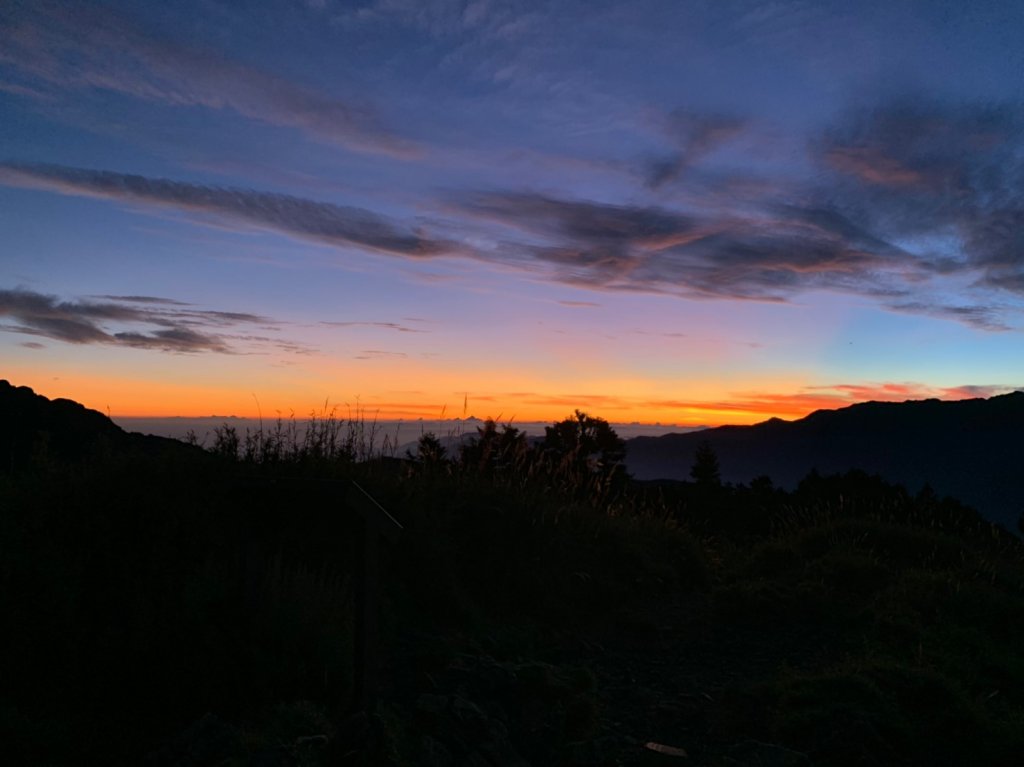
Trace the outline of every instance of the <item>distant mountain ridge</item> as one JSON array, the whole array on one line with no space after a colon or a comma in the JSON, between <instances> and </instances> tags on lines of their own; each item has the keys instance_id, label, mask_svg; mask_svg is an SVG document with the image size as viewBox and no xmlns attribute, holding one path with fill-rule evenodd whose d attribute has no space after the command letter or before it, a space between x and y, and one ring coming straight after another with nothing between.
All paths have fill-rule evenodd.
<instances>
[{"instance_id":1,"label":"distant mountain ridge","mask_svg":"<svg viewBox=\"0 0 1024 767\"><path fill-rule=\"evenodd\" d=\"M768 475L778 486L793 487L813 469L825 474L860 469L905 485L914 493L927 483L940 495L950 495L973 506L987 518L1014 531L1024 507L1024 392L1019 391L990 398L954 401L867 402L836 410L820 410L792 423L775 418L752 426L724 426L691 433L627 439L626 465L636 479L688 479L697 446L707 440L718 454L723 482L747 482L760 475Z\"/></svg>"},{"instance_id":2,"label":"distant mountain ridge","mask_svg":"<svg viewBox=\"0 0 1024 767\"><path fill-rule=\"evenodd\" d=\"M6 380L0 380L0 474L17 471L40 461L74 463L101 452L120 454L148 454L202 452L182 442L155 436L126 432L101 413L68 399L49 399L24 386L15 386Z\"/></svg>"},{"instance_id":3,"label":"distant mountain ridge","mask_svg":"<svg viewBox=\"0 0 1024 767\"><path fill-rule=\"evenodd\" d=\"M657 437L637 437L626 440L626 466L638 480L688 480L698 444L708 440L718 455L724 482L746 482L765 474L781 487L792 488L813 469L825 474L860 469L902 484L914 493L927 483L940 495L950 495L976 508L985 517L1014 531L1024 508L1024 391L989 398L947 402L936 400L863 403L836 410L820 410L793 422L772 419L752 426L727 426ZM16 471L42 459L61 463L80 461L100 452L119 454L200 454L203 450L172 439L124 431L103 414L68 399L50 399L0 379L0 474Z\"/></svg>"}]
</instances>

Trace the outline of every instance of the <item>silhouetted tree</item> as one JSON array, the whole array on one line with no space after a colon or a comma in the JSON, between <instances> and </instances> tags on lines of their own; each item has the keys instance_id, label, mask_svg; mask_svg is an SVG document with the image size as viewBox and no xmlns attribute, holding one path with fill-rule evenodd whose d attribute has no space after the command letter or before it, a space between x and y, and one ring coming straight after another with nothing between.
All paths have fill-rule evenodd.
<instances>
[{"instance_id":1,"label":"silhouetted tree","mask_svg":"<svg viewBox=\"0 0 1024 767\"><path fill-rule=\"evenodd\" d=\"M497 424L493 419L488 419L483 426L477 428L477 436L461 447L459 458L462 467L486 476L509 473L526 467L529 461L530 447L525 433L509 424L504 424L499 431Z\"/></svg>"},{"instance_id":2,"label":"silhouetted tree","mask_svg":"<svg viewBox=\"0 0 1024 767\"><path fill-rule=\"evenodd\" d=\"M415 458L424 468L434 469L439 466L445 461L446 455L446 450L436 435L431 432L425 432L419 439L417 445L417 452Z\"/></svg>"},{"instance_id":3,"label":"silhouetted tree","mask_svg":"<svg viewBox=\"0 0 1024 767\"><path fill-rule=\"evenodd\" d=\"M717 454L708 440L704 440L698 445L695 455L695 459L690 471L690 475L699 486L708 487L721 485L720 469Z\"/></svg>"},{"instance_id":4,"label":"silhouetted tree","mask_svg":"<svg viewBox=\"0 0 1024 767\"><path fill-rule=\"evenodd\" d=\"M606 420L589 415L577 409L573 416L545 428L545 437L541 448L547 453L568 458L577 463L584 464L596 472L611 473L621 466L625 457L625 444Z\"/></svg>"},{"instance_id":5,"label":"silhouetted tree","mask_svg":"<svg viewBox=\"0 0 1024 767\"><path fill-rule=\"evenodd\" d=\"M540 463L547 475L547 480L555 486L578 497L585 497L595 504L606 504L625 490L627 477L624 466L625 444L606 421L577 410L573 416L546 428L540 452Z\"/></svg>"}]
</instances>

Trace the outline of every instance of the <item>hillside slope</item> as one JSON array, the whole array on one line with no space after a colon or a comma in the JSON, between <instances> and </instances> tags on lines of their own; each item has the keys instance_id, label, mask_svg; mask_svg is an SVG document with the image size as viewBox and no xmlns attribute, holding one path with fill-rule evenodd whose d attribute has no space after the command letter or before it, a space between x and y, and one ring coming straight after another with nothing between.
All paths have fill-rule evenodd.
<instances>
[{"instance_id":1,"label":"hillside slope","mask_svg":"<svg viewBox=\"0 0 1024 767\"><path fill-rule=\"evenodd\" d=\"M707 439L718 454L723 481L748 482L758 475L767 475L779 486L792 487L813 468L823 473L841 472L856 468L875 473L915 491L927 483L940 495L951 495L975 507L989 519L1014 530L1024 502L1024 391L989 398L949 402L930 400L896 403L868 402L837 410L821 410L793 422L774 419L751 426L726 426L697 432L627 440L627 466L636 479L687 479L697 446Z\"/></svg>"},{"instance_id":2,"label":"hillside slope","mask_svg":"<svg viewBox=\"0 0 1024 767\"><path fill-rule=\"evenodd\" d=\"M99 452L122 454L203 453L198 449L176 440L124 431L103 414L68 399L51 399L35 393L30 387L16 386L0 379L0 473L13 472L41 462L67 463L81 461Z\"/></svg>"}]
</instances>

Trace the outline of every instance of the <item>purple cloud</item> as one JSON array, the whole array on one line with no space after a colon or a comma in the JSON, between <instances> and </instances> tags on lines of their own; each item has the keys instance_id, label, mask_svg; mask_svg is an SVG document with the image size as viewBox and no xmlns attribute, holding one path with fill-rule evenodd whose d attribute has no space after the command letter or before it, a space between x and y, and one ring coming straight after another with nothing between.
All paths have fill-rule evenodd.
<instances>
[{"instance_id":1,"label":"purple cloud","mask_svg":"<svg viewBox=\"0 0 1024 767\"><path fill-rule=\"evenodd\" d=\"M98 170L80 169L54 165L0 164L0 183L44 188L62 193L144 203L186 211L215 214L224 218L335 246L349 245L389 254L422 257L443 255L454 251L454 244L432 239L412 228L399 225L366 209L336 205L292 196L241 189L199 185Z\"/></svg>"},{"instance_id":2,"label":"purple cloud","mask_svg":"<svg viewBox=\"0 0 1024 767\"><path fill-rule=\"evenodd\" d=\"M100 89L173 106L232 110L246 117L269 124L298 129L312 138L358 151L408 158L419 153L417 146L386 128L370 106L330 96L314 89L240 63L208 49L175 43L148 33L121 15L89 5L76 4L63 6L36 5L11 14L4 31L4 45L0 47L0 60L25 77L56 89Z\"/></svg>"},{"instance_id":3,"label":"purple cloud","mask_svg":"<svg viewBox=\"0 0 1024 767\"><path fill-rule=\"evenodd\" d=\"M241 341L254 348L270 346L287 351L308 352L308 348L285 340L247 335L230 335L226 331L253 325L265 326L275 324L269 318L253 314L180 308L190 305L168 299L157 299L143 302L125 301L62 300L55 296L17 288L0 290L0 318L8 318L10 322L0 324L0 330L42 337L73 344L104 344L179 353L207 352L233 354L247 351L233 342ZM28 348L42 348L42 344L27 342L22 345Z\"/></svg>"}]
</instances>

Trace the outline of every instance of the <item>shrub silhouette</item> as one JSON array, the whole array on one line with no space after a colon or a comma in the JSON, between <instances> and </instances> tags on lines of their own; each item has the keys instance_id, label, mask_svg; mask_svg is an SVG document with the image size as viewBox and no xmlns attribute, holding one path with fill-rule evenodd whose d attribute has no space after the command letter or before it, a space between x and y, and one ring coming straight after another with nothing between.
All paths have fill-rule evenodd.
<instances>
[{"instance_id":1,"label":"shrub silhouette","mask_svg":"<svg viewBox=\"0 0 1024 767\"><path fill-rule=\"evenodd\" d=\"M459 462L463 470L485 477L505 481L513 480L524 481L529 475L535 456L525 433L509 424L502 425L500 431L496 422L492 419L487 419L482 426L477 428L477 435L461 447L459 455Z\"/></svg>"},{"instance_id":2,"label":"shrub silhouette","mask_svg":"<svg viewBox=\"0 0 1024 767\"><path fill-rule=\"evenodd\" d=\"M690 475L699 486L706 487L716 487L721 485L720 467L716 452L708 440L704 440L697 447L693 464L690 471Z\"/></svg>"},{"instance_id":3,"label":"shrub silhouette","mask_svg":"<svg viewBox=\"0 0 1024 767\"><path fill-rule=\"evenodd\" d=\"M432 470L436 470L442 463L446 461L446 450L437 436L431 432L427 432L422 434L417 443L417 451L414 457L425 469Z\"/></svg>"},{"instance_id":4,"label":"shrub silhouette","mask_svg":"<svg viewBox=\"0 0 1024 767\"><path fill-rule=\"evenodd\" d=\"M366 432L348 423L340 435L325 421L312 436L222 434L209 452L123 452L124 434L86 442L84 458L13 464L0 479L0 611L12 627L0 637L0 733L12 763L135 763L212 710L226 731L243 734L218 763L255 763L251 742L269 746L342 720L350 686L351 537L335 503L322 494L273 492L280 477L354 478L406 526L397 548L382 550L385 578L382 623L389 679L382 737L392 764L428 764L421 741L446 738L444 724L421 732L416 701L427 688L435 700L474 699L460 709L477 717L480 729L460 732L447 746L468 748L499 707L508 743L537 765L563 764L576 739L601 738L611 715L642 729L659 707L607 694L628 673L638 694L701 715L686 744L706 763L723 763L733 745L754 740L802 751L815 763L836 765L965 763L1015 764L1024 745L1024 655L1024 546L955 500L907 490L862 472L809 476L795 492L775 487L766 477L747 486L692 482L649 486L632 482L621 469L621 442L606 421L580 413L553 425L537 448L513 426L486 422L452 461L434 436L425 434L410 461L388 460L383 448L367 459ZM583 666L581 685L553 657ZM710 693L678 701L686 687ZM44 430L61 440L59 418ZM512 693L480 700L504 684ZM537 723L559 721L536 736ZM642 674L658 683L641 691Z\"/></svg>"},{"instance_id":5,"label":"shrub silhouette","mask_svg":"<svg viewBox=\"0 0 1024 767\"><path fill-rule=\"evenodd\" d=\"M594 471L609 472L620 466L625 456L625 445L606 420L589 415L577 409L574 415L545 428L545 435L542 447L545 451L550 451L561 457L569 456L572 460L582 462Z\"/></svg>"}]
</instances>

